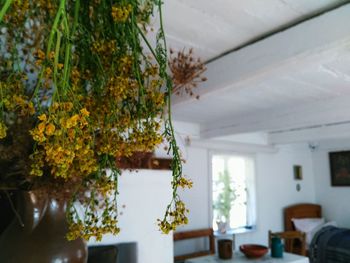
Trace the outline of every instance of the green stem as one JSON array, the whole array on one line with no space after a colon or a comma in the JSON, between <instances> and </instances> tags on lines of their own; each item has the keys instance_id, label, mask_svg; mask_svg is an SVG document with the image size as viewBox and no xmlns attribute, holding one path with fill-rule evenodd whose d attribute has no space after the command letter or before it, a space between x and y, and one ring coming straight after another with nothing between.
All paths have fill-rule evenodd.
<instances>
[{"instance_id":1,"label":"green stem","mask_svg":"<svg viewBox=\"0 0 350 263\"><path fill-rule=\"evenodd\" d=\"M144 94L144 89L145 89L141 79L140 69L139 62L139 50L136 50L140 47L139 39L135 38L138 36L137 31L139 30L135 30L135 28L137 29L138 28L136 20L133 12L132 11L131 16L131 29L132 35L131 33L132 38L133 48L133 53L132 51L134 58L133 65L134 73L136 74L136 78L139 86L138 91L139 91L138 100L138 106L145 104L141 102L143 102ZM142 110L141 107L138 107L137 112L140 120L140 115Z\"/></svg>"},{"instance_id":2,"label":"green stem","mask_svg":"<svg viewBox=\"0 0 350 263\"><path fill-rule=\"evenodd\" d=\"M75 3L74 15L73 26L72 30L72 34L73 36L76 30L76 28L78 24L79 13L80 5L80 0L76 0Z\"/></svg>"},{"instance_id":3,"label":"green stem","mask_svg":"<svg viewBox=\"0 0 350 263\"><path fill-rule=\"evenodd\" d=\"M6 0L6 1L3 7L1 8L0 13L0 23L1 23L4 16L11 5L13 1L14 0Z\"/></svg>"},{"instance_id":4,"label":"green stem","mask_svg":"<svg viewBox=\"0 0 350 263\"><path fill-rule=\"evenodd\" d=\"M167 95L167 104L168 114L167 116L170 130L172 139L172 143L173 143L175 147L173 149L173 155L178 155L177 150L173 125L172 126L171 107L171 102L172 86L172 82L165 69L162 70L166 71L162 74L165 74L166 79ZM166 40L164 34L164 30L162 14L162 4L161 0L159 0L158 3L159 14L160 20L160 32L163 37L162 38L163 43L165 51L165 61L167 61L167 52L166 54L167 47ZM167 66L165 65L160 65L165 67Z\"/></svg>"},{"instance_id":5,"label":"green stem","mask_svg":"<svg viewBox=\"0 0 350 263\"><path fill-rule=\"evenodd\" d=\"M58 89L57 76L58 72L57 67L59 60L59 55L61 43L62 33L59 31L57 31L57 38L55 50L54 65L54 78L55 92L55 94Z\"/></svg>"},{"instance_id":6,"label":"green stem","mask_svg":"<svg viewBox=\"0 0 350 263\"><path fill-rule=\"evenodd\" d=\"M3 90L3 86L1 82L0 85L0 99L1 97L0 105L1 109L0 116L1 118L4 110L4 104L3 106L4 102L3 101L4 97Z\"/></svg>"},{"instance_id":7,"label":"green stem","mask_svg":"<svg viewBox=\"0 0 350 263\"><path fill-rule=\"evenodd\" d=\"M50 57L49 56L53 43L54 37L57 32L57 28L60 21L60 19L62 15L65 11L66 0L61 0L59 8L56 14L56 16L53 24L51 29L46 52L46 57ZM35 88L33 93L33 97L36 97L39 91L40 86L43 78L44 72L45 67L42 67L40 71L36 87Z\"/></svg>"},{"instance_id":8,"label":"green stem","mask_svg":"<svg viewBox=\"0 0 350 263\"><path fill-rule=\"evenodd\" d=\"M149 49L159 65L161 63L158 58L158 57L155 52L153 48L149 42L145 35L139 27L137 25L137 30L138 28L139 33Z\"/></svg>"},{"instance_id":9,"label":"green stem","mask_svg":"<svg viewBox=\"0 0 350 263\"><path fill-rule=\"evenodd\" d=\"M69 40L70 36L69 26L68 23L67 18L65 15L63 21L64 25L65 39L66 40L65 47L65 51L64 66L63 71L62 86L64 93L66 93L66 89L68 85L69 76L70 62L70 58L71 48L72 46Z\"/></svg>"},{"instance_id":10,"label":"green stem","mask_svg":"<svg viewBox=\"0 0 350 263\"><path fill-rule=\"evenodd\" d=\"M51 29L48 43L47 50L46 54L47 56L48 57L51 50L53 44L53 40L54 36L57 31L57 28L60 21L61 17L65 11L66 0L61 0L60 5L55 18L53 25Z\"/></svg>"},{"instance_id":11,"label":"green stem","mask_svg":"<svg viewBox=\"0 0 350 263\"><path fill-rule=\"evenodd\" d=\"M66 37L66 41L68 41L68 44L66 44L65 55L64 65L63 84L63 88L65 91L68 85L68 82L70 78L70 67L71 67L70 63L72 46L72 45L69 39L73 37L77 27L80 4L80 0L76 0L74 8L74 16L72 30L70 33L69 28L68 21L66 16L64 17L64 21Z\"/></svg>"},{"instance_id":12,"label":"green stem","mask_svg":"<svg viewBox=\"0 0 350 263\"><path fill-rule=\"evenodd\" d=\"M176 142L175 137L175 133L172 122L171 107L172 81L166 70L167 62L167 46L165 37L164 33L164 29L162 15L162 10L161 6L162 4L161 0L157 1L159 13L160 22L159 37L156 41L162 41L163 47L160 52L164 51L162 55L163 57L157 59L158 63L160 63L160 74L165 78L166 82L166 89L167 94L166 99L168 112L167 117L165 131L166 136L168 136L171 150L173 155L172 166L172 175L173 179L172 182L173 192L172 199L166 211L165 216L163 220L166 221L172 204L175 203L178 198L178 186L177 182L182 176L182 169L181 158L179 153L179 149Z\"/></svg>"}]
</instances>

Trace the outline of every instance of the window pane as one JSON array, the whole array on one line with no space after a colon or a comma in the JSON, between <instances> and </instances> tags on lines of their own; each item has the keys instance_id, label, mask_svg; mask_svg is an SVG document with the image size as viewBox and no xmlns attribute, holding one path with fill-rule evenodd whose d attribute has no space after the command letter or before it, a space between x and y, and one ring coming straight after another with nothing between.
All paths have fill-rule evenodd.
<instances>
[{"instance_id":1,"label":"window pane","mask_svg":"<svg viewBox=\"0 0 350 263\"><path fill-rule=\"evenodd\" d=\"M244 227L249 225L248 216L250 212L247 205L251 203L248 199L247 188L248 190L249 185L247 185L247 177L249 177L253 171L252 166L253 162L250 158L242 156L220 155L214 155L212 158L212 173L213 217L213 225L214 229L217 229L216 221L225 221L229 220L229 224L230 228Z\"/></svg>"}]
</instances>

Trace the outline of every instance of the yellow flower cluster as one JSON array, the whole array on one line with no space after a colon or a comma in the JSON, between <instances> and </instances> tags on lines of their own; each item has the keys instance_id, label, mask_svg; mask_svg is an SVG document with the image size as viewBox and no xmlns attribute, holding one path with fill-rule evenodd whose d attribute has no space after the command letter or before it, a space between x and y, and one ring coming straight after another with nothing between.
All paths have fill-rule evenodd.
<instances>
[{"instance_id":1,"label":"yellow flower cluster","mask_svg":"<svg viewBox=\"0 0 350 263\"><path fill-rule=\"evenodd\" d=\"M190 210L186 209L185 204L180 200L176 200L175 202L174 209L167 213L164 219L162 220L158 219L158 225L160 229L163 233L167 234L171 231L175 230L177 226L188 223L188 219L186 215L189 211Z\"/></svg>"},{"instance_id":2,"label":"yellow flower cluster","mask_svg":"<svg viewBox=\"0 0 350 263\"><path fill-rule=\"evenodd\" d=\"M111 180L108 176L102 176L98 182L96 188L98 193L104 198L108 198L108 196L112 194L112 193L115 188L115 182Z\"/></svg>"},{"instance_id":3,"label":"yellow flower cluster","mask_svg":"<svg viewBox=\"0 0 350 263\"><path fill-rule=\"evenodd\" d=\"M152 105L150 107L154 108L155 109L160 109L164 106L165 102L164 97L164 93L162 93L159 89L159 88L161 85L158 80L152 80L150 86L149 90L147 91L146 98L147 102L148 100L148 105Z\"/></svg>"},{"instance_id":4,"label":"yellow flower cluster","mask_svg":"<svg viewBox=\"0 0 350 263\"><path fill-rule=\"evenodd\" d=\"M142 122L141 127L136 127L133 131L129 133L129 135L128 139L130 143L129 147L131 148L133 152L146 152L152 150L158 145L162 142L163 138L159 131L160 127L159 123L154 120L148 120L150 121L146 121Z\"/></svg>"},{"instance_id":5,"label":"yellow flower cluster","mask_svg":"<svg viewBox=\"0 0 350 263\"><path fill-rule=\"evenodd\" d=\"M46 57L45 53L40 49L39 49L35 52L36 58L35 64L38 66L41 66Z\"/></svg>"},{"instance_id":6,"label":"yellow flower cluster","mask_svg":"<svg viewBox=\"0 0 350 263\"><path fill-rule=\"evenodd\" d=\"M190 189L190 187L191 189L193 185L193 181L185 178L183 177L180 178L180 179L176 181L175 185L178 186L183 187L181 188L186 188L186 187Z\"/></svg>"},{"instance_id":7,"label":"yellow flower cluster","mask_svg":"<svg viewBox=\"0 0 350 263\"><path fill-rule=\"evenodd\" d=\"M81 237L85 227L83 223L81 221L79 222L71 222L69 225L69 230L66 236L68 240L73 241L71 240L75 240L77 237Z\"/></svg>"},{"instance_id":8,"label":"yellow flower cluster","mask_svg":"<svg viewBox=\"0 0 350 263\"><path fill-rule=\"evenodd\" d=\"M18 113L23 116L30 115L34 115L35 111L35 109L33 103L34 102L29 101L29 99L23 96L14 95L13 97L13 101L12 105L14 105L19 111Z\"/></svg>"},{"instance_id":9,"label":"yellow flower cluster","mask_svg":"<svg viewBox=\"0 0 350 263\"><path fill-rule=\"evenodd\" d=\"M73 90L74 92L78 87L79 89L79 86L81 75L77 68L73 68L72 72L71 73L71 82Z\"/></svg>"},{"instance_id":10,"label":"yellow flower cluster","mask_svg":"<svg viewBox=\"0 0 350 263\"><path fill-rule=\"evenodd\" d=\"M6 125L2 122L0 122L0 139L2 139L6 137L7 133L6 134L7 129Z\"/></svg>"},{"instance_id":11,"label":"yellow flower cluster","mask_svg":"<svg viewBox=\"0 0 350 263\"><path fill-rule=\"evenodd\" d=\"M92 44L92 51L97 53L101 55L105 54L109 54L110 55L114 52L116 51L116 41L114 40L107 41L103 40L101 41L97 41Z\"/></svg>"},{"instance_id":12,"label":"yellow flower cluster","mask_svg":"<svg viewBox=\"0 0 350 263\"><path fill-rule=\"evenodd\" d=\"M128 78L117 76L119 77L112 77L109 81L108 86L108 90L109 96L111 96L115 99L119 101L123 100L123 99L127 98L129 92L125 89L128 89L129 87L129 80Z\"/></svg>"},{"instance_id":13,"label":"yellow flower cluster","mask_svg":"<svg viewBox=\"0 0 350 263\"><path fill-rule=\"evenodd\" d=\"M36 66L37 70L41 71L42 74L44 78L41 81L45 89L48 89L52 88L52 80L56 77L57 79L57 74L62 72L63 69L65 65L56 61L55 63L55 59L56 53L53 51L49 52L49 53L46 57L46 55L42 49L37 49L34 53L34 58L35 60L34 65Z\"/></svg>"},{"instance_id":14,"label":"yellow flower cluster","mask_svg":"<svg viewBox=\"0 0 350 263\"><path fill-rule=\"evenodd\" d=\"M121 76L130 76L130 75L132 68L132 61L133 63L131 56L125 55L118 61L119 69L119 73L120 71Z\"/></svg>"},{"instance_id":15,"label":"yellow flower cluster","mask_svg":"<svg viewBox=\"0 0 350 263\"><path fill-rule=\"evenodd\" d=\"M99 131L96 137L96 150L99 155L105 154L118 157L123 156L130 156L133 152L146 151L153 151L156 145L160 144L163 140L160 130L160 125L157 120L149 118L148 112L152 111L155 115L163 109L164 103L164 95L160 90L160 82L155 80L151 82L144 96L145 104L148 108L127 108L125 102L135 105L139 104L137 101L139 90L139 84L133 79L124 74L132 69L132 59L128 56L124 56L121 60L119 76L111 77L106 84L107 88L104 93L99 93L100 99L96 100L93 94L83 103L91 113L91 127ZM145 116L144 122L139 120Z\"/></svg>"},{"instance_id":16,"label":"yellow flower cluster","mask_svg":"<svg viewBox=\"0 0 350 263\"><path fill-rule=\"evenodd\" d=\"M12 8L16 10L16 11L13 16L6 15L5 18L6 20L10 20L10 19L14 22L12 23L18 24L23 23L26 16L26 13L29 12L30 2L29 0L16 0L15 2L14 0L13 6Z\"/></svg>"},{"instance_id":17,"label":"yellow flower cluster","mask_svg":"<svg viewBox=\"0 0 350 263\"><path fill-rule=\"evenodd\" d=\"M0 88L2 95L1 104L6 111L11 111L21 116L27 116L35 114L35 110L33 102L24 94L24 90L22 80L23 76L13 76L13 81L12 79L10 83L0 82Z\"/></svg>"},{"instance_id":18,"label":"yellow flower cluster","mask_svg":"<svg viewBox=\"0 0 350 263\"><path fill-rule=\"evenodd\" d=\"M132 7L129 3L128 5L122 6L113 6L112 9L112 17L115 23L116 22L125 22L128 18L132 10Z\"/></svg>"},{"instance_id":19,"label":"yellow flower cluster","mask_svg":"<svg viewBox=\"0 0 350 263\"><path fill-rule=\"evenodd\" d=\"M82 238L88 241L91 237L95 237L96 241L101 241L103 235L108 234L116 235L120 232L120 228L117 227L118 221L114 219L108 218L110 217L105 217L106 221L105 226L101 227L91 225L87 226L81 221L75 222L70 224L69 227L69 231L66 236L68 240L74 240L78 238Z\"/></svg>"},{"instance_id":20,"label":"yellow flower cluster","mask_svg":"<svg viewBox=\"0 0 350 263\"><path fill-rule=\"evenodd\" d=\"M90 113L84 108L78 113L74 113L72 103L54 103L51 108L50 115L43 114L38 117L39 122L34 129L30 131L33 138L42 148L38 149L42 152L35 152L32 156L33 161L31 175L41 176L43 173L42 169L45 162L51 169L51 175L55 177L61 177L67 179L71 177L84 177L97 170L97 166L92 145L93 139L92 135L88 128L88 117Z\"/></svg>"},{"instance_id":21,"label":"yellow flower cluster","mask_svg":"<svg viewBox=\"0 0 350 263\"><path fill-rule=\"evenodd\" d=\"M110 176L104 172L98 176L100 179L88 185L88 189L95 189L89 191L89 202L88 204L90 211L84 218L83 220L74 220L71 218L70 230L66 237L70 240L73 240L77 238L82 237L87 240L88 240L92 237L99 241L101 240L103 235L109 233L118 234L120 230L117 225L118 223L116 209L116 199L110 199L116 189L116 185ZM101 211L101 207L105 208Z\"/></svg>"}]
</instances>

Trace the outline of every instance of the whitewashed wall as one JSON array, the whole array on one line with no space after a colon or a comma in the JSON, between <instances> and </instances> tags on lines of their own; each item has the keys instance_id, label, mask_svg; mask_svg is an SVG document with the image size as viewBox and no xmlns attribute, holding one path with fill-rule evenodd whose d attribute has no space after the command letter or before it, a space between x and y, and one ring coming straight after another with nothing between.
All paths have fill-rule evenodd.
<instances>
[{"instance_id":1,"label":"whitewashed wall","mask_svg":"<svg viewBox=\"0 0 350 263\"><path fill-rule=\"evenodd\" d=\"M248 243L256 243L267 244L267 234L269 229L275 231L283 230L283 208L292 204L304 202L315 202L314 178L313 174L311 154L307 146L303 145L288 146L280 147L278 152L273 154L263 154L258 153L256 156L256 180L257 202L257 231L237 236L237 244ZM298 181L294 180L293 169L293 165L301 165L303 172L303 181ZM298 192L295 187L298 182L301 186L301 190Z\"/></svg>"},{"instance_id":2,"label":"whitewashed wall","mask_svg":"<svg viewBox=\"0 0 350 263\"><path fill-rule=\"evenodd\" d=\"M282 211L284 207L294 203L305 202L315 202L315 197L314 180L313 175L311 153L306 144L280 147L277 153L256 153L256 171L257 217L257 230L250 233L240 234L236 235L236 246L245 243L254 243L267 244L267 234L269 229L276 231L283 229L283 220ZM177 231L207 227L211 226L210 210L208 205L211 197L209 183L209 150L201 148L187 147L186 152L187 158L184 167L184 171L194 182L194 187L189 191L184 192L182 196L190 209L189 224ZM301 181L295 181L293 175L293 165L302 165L304 179ZM175 244L175 254L187 252L194 248L185 243L181 244ZM301 186L301 192L296 191L296 185L299 182ZM201 246L197 242L194 246Z\"/></svg>"},{"instance_id":3,"label":"whitewashed wall","mask_svg":"<svg viewBox=\"0 0 350 263\"><path fill-rule=\"evenodd\" d=\"M138 258L138 263L153 263L157 262L168 263L173 263L173 243L171 234L167 235L162 234L158 229L156 218L162 218L165 211L166 206L171 199L171 172L167 171L145 170L140 170L137 172L124 171L119 181L119 207L126 206L118 211L123 213L119 218L119 223L121 230L119 236L106 235L99 244L106 244L128 242L137 242ZM88 244L96 244L94 241Z\"/></svg>"},{"instance_id":4,"label":"whitewashed wall","mask_svg":"<svg viewBox=\"0 0 350 263\"><path fill-rule=\"evenodd\" d=\"M318 146L312 154L313 165L315 176L315 182L316 202L322 205L323 214L327 220L333 220L337 222L338 226L350 228L350 208L349 204L350 196L350 187L332 187L331 184L330 170L328 152L337 151L350 150L350 139L343 139L345 140L321 141Z\"/></svg>"}]
</instances>

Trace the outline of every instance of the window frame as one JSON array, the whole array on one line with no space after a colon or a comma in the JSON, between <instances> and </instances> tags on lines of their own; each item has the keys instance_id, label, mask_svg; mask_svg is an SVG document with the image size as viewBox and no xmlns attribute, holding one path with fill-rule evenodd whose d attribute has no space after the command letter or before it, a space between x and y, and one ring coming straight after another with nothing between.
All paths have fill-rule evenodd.
<instances>
[{"instance_id":1,"label":"window frame","mask_svg":"<svg viewBox=\"0 0 350 263\"><path fill-rule=\"evenodd\" d=\"M237 234L255 231L257 223L257 200L256 195L257 197L256 186L256 174L257 169L256 154L250 153L244 153L235 151L223 150L210 150L208 155L209 159L209 222L210 226L213 227L213 217L214 219L213 210L213 171L212 162L213 156L220 155L224 155L241 157L250 158L253 164L254 169L251 178L249 178L249 182L247 186L247 195L250 196L247 200L250 204L247 209L248 216L247 214L248 220L252 223L249 225L237 228L230 228L227 232L230 234Z\"/></svg>"}]
</instances>

